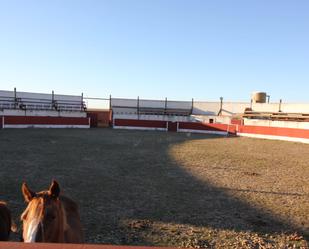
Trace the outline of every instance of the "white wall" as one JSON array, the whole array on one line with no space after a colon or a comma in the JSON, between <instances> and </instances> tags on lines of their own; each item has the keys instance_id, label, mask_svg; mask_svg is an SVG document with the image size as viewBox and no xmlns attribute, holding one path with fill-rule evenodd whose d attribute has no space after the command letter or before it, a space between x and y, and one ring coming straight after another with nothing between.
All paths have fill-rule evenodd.
<instances>
[{"instance_id":1,"label":"white wall","mask_svg":"<svg viewBox=\"0 0 309 249\"><path fill-rule=\"evenodd\" d=\"M193 114L198 115L215 115L219 112L220 108L220 102L194 102ZM222 111L222 115L230 115L244 113L245 109L250 107L251 103L241 102L223 102ZM285 103L281 105L281 111L289 113L309 113L309 104ZM260 112L274 112L274 113L279 111L279 103L252 103L252 109L253 111Z\"/></svg>"},{"instance_id":2,"label":"white wall","mask_svg":"<svg viewBox=\"0 0 309 249\"><path fill-rule=\"evenodd\" d=\"M164 109L165 107L165 103L167 108L174 109L183 109L190 110L192 105L192 102L188 101L167 101L167 105L165 102L165 100L151 100L139 99L139 104L137 100L138 99L126 99L112 98L111 104L114 111L114 112L120 110L119 107L124 107L120 109L125 109L125 107L135 107L136 109L138 104L140 108L153 108ZM133 109L130 110L134 111Z\"/></svg>"},{"instance_id":3,"label":"white wall","mask_svg":"<svg viewBox=\"0 0 309 249\"><path fill-rule=\"evenodd\" d=\"M244 119L244 125L258 126L275 127L293 128L304 129L309 129L309 122L303 122L285 121L275 121L269 120L251 119Z\"/></svg>"},{"instance_id":4,"label":"white wall","mask_svg":"<svg viewBox=\"0 0 309 249\"><path fill-rule=\"evenodd\" d=\"M28 111L23 110L15 109L17 110L9 109L5 109L1 111L0 112L0 116L41 116L60 117L87 117L87 113L83 112L73 112L63 111L59 112L51 110L27 110Z\"/></svg>"},{"instance_id":5,"label":"white wall","mask_svg":"<svg viewBox=\"0 0 309 249\"><path fill-rule=\"evenodd\" d=\"M11 91L0 90L0 96L6 97L10 97L14 98L14 93L15 92Z\"/></svg>"},{"instance_id":6,"label":"white wall","mask_svg":"<svg viewBox=\"0 0 309 249\"><path fill-rule=\"evenodd\" d=\"M211 118L214 123L226 124L230 124L231 122L231 116L223 116L203 115L192 115L191 117L196 121L207 123L210 123L210 120Z\"/></svg>"},{"instance_id":7,"label":"white wall","mask_svg":"<svg viewBox=\"0 0 309 249\"><path fill-rule=\"evenodd\" d=\"M139 107L156 108L161 108L159 109L165 108L165 101L159 100L146 100L140 99L139 102Z\"/></svg>"},{"instance_id":8,"label":"white wall","mask_svg":"<svg viewBox=\"0 0 309 249\"><path fill-rule=\"evenodd\" d=\"M245 109L252 106L252 110L258 112L274 112L274 113L279 111L279 103L256 103L244 102L224 102L223 100L222 113L220 113L224 116L232 116L232 115L244 113ZM220 102L195 101L193 105L193 115L217 115L220 110ZM112 105L114 113L136 113L137 103L137 99L128 99L112 98ZM291 113L309 113L309 104L283 103L281 106L281 111ZM165 108L165 100L149 100L139 99L139 107L158 108ZM167 108L178 109L191 109L192 102L188 101L167 101ZM114 106L119 106L123 108L117 108ZM127 106L133 108L124 108Z\"/></svg>"},{"instance_id":9,"label":"white wall","mask_svg":"<svg viewBox=\"0 0 309 249\"><path fill-rule=\"evenodd\" d=\"M242 102L223 102L223 110L222 114L225 115L232 115L241 113L245 113L244 112L246 108L250 107L250 103Z\"/></svg>"},{"instance_id":10,"label":"white wall","mask_svg":"<svg viewBox=\"0 0 309 249\"><path fill-rule=\"evenodd\" d=\"M124 99L116 98L112 98L111 100L111 104L112 106L129 107L137 107L137 99Z\"/></svg>"},{"instance_id":11,"label":"white wall","mask_svg":"<svg viewBox=\"0 0 309 249\"><path fill-rule=\"evenodd\" d=\"M16 94L17 98L31 98L48 100L52 101L52 94L43 93L39 93L23 92L17 91ZM54 94L54 98L55 100L72 101L81 101L82 99L80 94L80 96L72 95L68 95ZM14 97L14 91L8 91L0 90L0 96L9 97L15 98Z\"/></svg>"},{"instance_id":12,"label":"white wall","mask_svg":"<svg viewBox=\"0 0 309 249\"><path fill-rule=\"evenodd\" d=\"M181 109L190 110L192 107L192 102L190 101L167 101L167 108L174 109Z\"/></svg>"},{"instance_id":13,"label":"white wall","mask_svg":"<svg viewBox=\"0 0 309 249\"><path fill-rule=\"evenodd\" d=\"M185 122L190 122L188 121L194 122L196 118L192 117L182 116L175 116L157 115L141 115L137 116L139 115L130 114L113 114L113 118L116 119L138 119L138 118L141 120L154 120L167 121L171 121L176 122L174 121Z\"/></svg>"},{"instance_id":14,"label":"white wall","mask_svg":"<svg viewBox=\"0 0 309 249\"><path fill-rule=\"evenodd\" d=\"M217 115L220 109L220 102L194 102L193 107L193 114L196 115Z\"/></svg>"},{"instance_id":15,"label":"white wall","mask_svg":"<svg viewBox=\"0 0 309 249\"><path fill-rule=\"evenodd\" d=\"M286 104L284 103L281 108L283 112L296 113L305 113L309 114L309 104L290 103Z\"/></svg>"}]
</instances>

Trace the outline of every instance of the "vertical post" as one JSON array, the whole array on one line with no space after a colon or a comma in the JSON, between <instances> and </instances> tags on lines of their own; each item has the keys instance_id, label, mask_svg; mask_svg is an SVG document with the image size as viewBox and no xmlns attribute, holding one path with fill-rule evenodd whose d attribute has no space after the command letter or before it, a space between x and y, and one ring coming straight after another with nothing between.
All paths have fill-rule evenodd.
<instances>
[{"instance_id":1,"label":"vertical post","mask_svg":"<svg viewBox=\"0 0 309 249\"><path fill-rule=\"evenodd\" d=\"M280 99L279 104L279 112L282 112L281 107L282 103L282 99Z\"/></svg>"},{"instance_id":2,"label":"vertical post","mask_svg":"<svg viewBox=\"0 0 309 249\"><path fill-rule=\"evenodd\" d=\"M192 98L191 108L191 112L190 115L194 114L193 113L194 103L194 99Z\"/></svg>"},{"instance_id":3,"label":"vertical post","mask_svg":"<svg viewBox=\"0 0 309 249\"><path fill-rule=\"evenodd\" d=\"M16 86L14 89L14 109L16 109L18 104L17 101L17 97Z\"/></svg>"},{"instance_id":4,"label":"vertical post","mask_svg":"<svg viewBox=\"0 0 309 249\"><path fill-rule=\"evenodd\" d=\"M109 110L111 111L112 108L111 103L112 100L111 99L112 97L110 93L109 98Z\"/></svg>"},{"instance_id":5,"label":"vertical post","mask_svg":"<svg viewBox=\"0 0 309 249\"><path fill-rule=\"evenodd\" d=\"M113 120L112 104L112 96L110 93L109 98L109 109L110 115L109 113L110 118L109 116L110 120L110 126L113 126L114 121Z\"/></svg>"},{"instance_id":6,"label":"vertical post","mask_svg":"<svg viewBox=\"0 0 309 249\"><path fill-rule=\"evenodd\" d=\"M218 116L221 115L223 106L223 97L220 97L220 109L218 113Z\"/></svg>"},{"instance_id":7,"label":"vertical post","mask_svg":"<svg viewBox=\"0 0 309 249\"><path fill-rule=\"evenodd\" d=\"M165 101L164 114L165 116L167 113L167 98L166 96Z\"/></svg>"},{"instance_id":8,"label":"vertical post","mask_svg":"<svg viewBox=\"0 0 309 249\"><path fill-rule=\"evenodd\" d=\"M140 116L139 111L139 95L137 98L137 109L138 121L139 119L139 114Z\"/></svg>"},{"instance_id":9,"label":"vertical post","mask_svg":"<svg viewBox=\"0 0 309 249\"><path fill-rule=\"evenodd\" d=\"M83 94L82 92L81 94L81 111L85 110L84 107Z\"/></svg>"},{"instance_id":10,"label":"vertical post","mask_svg":"<svg viewBox=\"0 0 309 249\"><path fill-rule=\"evenodd\" d=\"M269 105L270 102L270 95L267 95L267 99L269 99L267 101Z\"/></svg>"},{"instance_id":11,"label":"vertical post","mask_svg":"<svg viewBox=\"0 0 309 249\"><path fill-rule=\"evenodd\" d=\"M53 109L54 105L54 90L52 90L52 102L51 109Z\"/></svg>"}]
</instances>

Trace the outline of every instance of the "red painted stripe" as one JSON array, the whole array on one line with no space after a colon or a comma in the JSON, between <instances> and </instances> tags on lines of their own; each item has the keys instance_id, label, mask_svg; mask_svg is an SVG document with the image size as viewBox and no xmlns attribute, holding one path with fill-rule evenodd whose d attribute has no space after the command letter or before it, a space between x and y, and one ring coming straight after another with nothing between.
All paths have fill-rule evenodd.
<instances>
[{"instance_id":1,"label":"red painted stripe","mask_svg":"<svg viewBox=\"0 0 309 249\"><path fill-rule=\"evenodd\" d=\"M217 124L211 123L213 124L207 123L189 122L179 122L179 129L184 129L199 130L216 131L225 132L229 131L229 133L236 133L236 126L234 125L221 124Z\"/></svg>"},{"instance_id":2,"label":"red painted stripe","mask_svg":"<svg viewBox=\"0 0 309 249\"><path fill-rule=\"evenodd\" d=\"M238 125L243 125L243 120L237 119L231 119L231 124Z\"/></svg>"},{"instance_id":3,"label":"red painted stripe","mask_svg":"<svg viewBox=\"0 0 309 249\"><path fill-rule=\"evenodd\" d=\"M244 133L257 134L264 135L283 136L290 137L305 138L309 138L309 129L301 129L291 128L275 127L255 126L239 126L239 133Z\"/></svg>"},{"instance_id":4,"label":"red painted stripe","mask_svg":"<svg viewBox=\"0 0 309 249\"><path fill-rule=\"evenodd\" d=\"M157 247L135 246L117 246L110 245L88 244L76 244L44 243L31 243L9 242L0 242L0 248L19 249L174 249L171 247Z\"/></svg>"},{"instance_id":5,"label":"red painted stripe","mask_svg":"<svg viewBox=\"0 0 309 249\"><path fill-rule=\"evenodd\" d=\"M57 117L37 116L5 116L5 124L10 125L62 125L88 125L89 123L88 118L78 117Z\"/></svg>"},{"instance_id":6,"label":"red painted stripe","mask_svg":"<svg viewBox=\"0 0 309 249\"><path fill-rule=\"evenodd\" d=\"M123 126L140 127L158 128L167 128L166 121L150 120L140 120L122 119L115 119L114 121L114 125L117 126Z\"/></svg>"}]
</instances>

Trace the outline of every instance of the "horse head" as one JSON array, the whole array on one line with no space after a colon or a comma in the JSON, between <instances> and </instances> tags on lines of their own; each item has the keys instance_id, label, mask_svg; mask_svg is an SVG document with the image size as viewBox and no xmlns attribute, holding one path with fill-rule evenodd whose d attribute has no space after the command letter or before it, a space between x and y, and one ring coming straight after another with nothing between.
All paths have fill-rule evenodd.
<instances>
[{"instance_id":1,"label":"horse head","mask_svg":"<svg viewBox=\"0 0 309 249\"><path fill-rule=\"evenodd\" d=\"M64 229L65 223L65 217L63 208L59 199L60 189L59 184L53 180L48 190L43 191L39 192L34 192L30 190L26 183L23 183L22 188L22 192L25 200L28 204L25 210L21 215L21 219L23 223L23 238L24 242L58 242L63 240Z\"/></svg>"}]
</instances>

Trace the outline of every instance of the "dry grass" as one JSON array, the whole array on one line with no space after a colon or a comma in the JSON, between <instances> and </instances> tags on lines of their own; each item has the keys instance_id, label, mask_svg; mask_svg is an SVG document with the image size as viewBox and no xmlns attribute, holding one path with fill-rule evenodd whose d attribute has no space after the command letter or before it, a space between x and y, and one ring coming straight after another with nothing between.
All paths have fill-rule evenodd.
<instances>
[{"instance_id":1,"label":"dry grass","mask_svg":"<svg viewBox=\"0 0 309 249\"><path fill-rule=\"evenodd\" d=\"M155 132L123 131L104 129L77 130L28 130L0 130L0 198L8 201L16 219L25 207L20 192L21 181L26 180L35 191L46 188L53 177L59 181L65 193L75 199L79 204L87 242L94 243L194 247L228 248L306 248L309 228L309 145L288 142L261 140L245 138L225 138L213 136Z\"/></svg>"}]
</instances>

